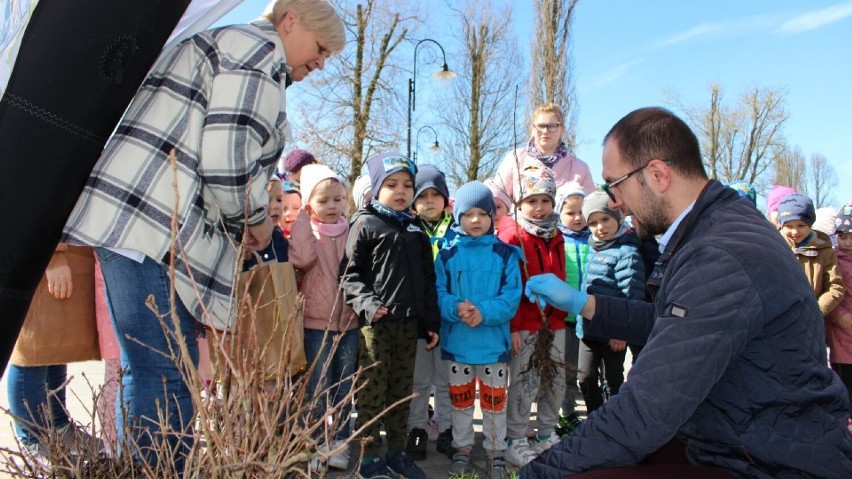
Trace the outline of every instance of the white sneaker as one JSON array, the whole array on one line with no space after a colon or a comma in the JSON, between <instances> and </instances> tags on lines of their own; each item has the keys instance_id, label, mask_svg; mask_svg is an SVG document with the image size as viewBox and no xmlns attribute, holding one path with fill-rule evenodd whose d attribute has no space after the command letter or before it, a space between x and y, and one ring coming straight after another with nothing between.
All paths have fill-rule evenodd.
<instances>
[{"instance_id":1,"label":"white sneaker","mask_svg":"<svg viewBox=\"0 0 852 479\"><path fill-rule=\"evenodd\" d=\"M334 441L329 449L330 451L339 450L337 453L328 456L328 467L341 470L346 470L349 468L350 454L349 447L342 441Z\"/></svg>"},{"instance_id":2,"label":"white sneaker","mask_svg":"<svg viewBox=\"0 0 852 479\"><path fill-rule=\"evenodd\" d=\"M513 439L505 451L505 459L510 463L518 467L522 467L533 461L536 457L536 454L531 447L527 438L523 438L519 439Z\"/></svg>"},{"instance_id":3,"label":"white sneaker","mask_svg":"<svg viewBox=\"0 0 852 479\"><path fill-rule=\"evenodd\" d=\"M542 440L537 438L535 442L532 447L536 455L540 455L554 445L560 442L561 438L557 435L555 433L551 433L547 438Z\"/></svg>"}]
</instances>

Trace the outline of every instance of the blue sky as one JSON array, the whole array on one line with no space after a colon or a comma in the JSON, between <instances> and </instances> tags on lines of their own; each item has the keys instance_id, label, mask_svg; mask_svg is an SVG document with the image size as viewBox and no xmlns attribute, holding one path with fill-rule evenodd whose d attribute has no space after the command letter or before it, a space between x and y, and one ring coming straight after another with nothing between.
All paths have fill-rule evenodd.
<instances>
[{"instance_id":1,"label":"blue sky","mask_svg":"<svg viewBox=\"0 0 852 479\"><path fill-rule=\"evenodd\" d=\"M731 100L754 86L783 88L786 92L786 108L790 116L784 133L790 144L800 147L806 156L816 152L822 153L835 168L840 183L834 197L839 203L852 200L852 82L852 1L741 0L689 1L659 0L582 0L577 8L574 21L573 64L579 106L577 155L590 165L596 181L600 181L601 139L616 120L637 107L666 104L665 90L677 90L687 105L704 105L709 99L709 85L717 81ZM513 2L517 36L525 55L532 28L532 1ZM218 23L244 22L255 18L266 4L267 0L247 0ZM440 40L449 33L430 25L440 25L442 18L435 8L419 35ZM522 88L526 86L525 79L518 79ZM418 82L418 105L422 88Z\"/></svg>"}]
</instances>

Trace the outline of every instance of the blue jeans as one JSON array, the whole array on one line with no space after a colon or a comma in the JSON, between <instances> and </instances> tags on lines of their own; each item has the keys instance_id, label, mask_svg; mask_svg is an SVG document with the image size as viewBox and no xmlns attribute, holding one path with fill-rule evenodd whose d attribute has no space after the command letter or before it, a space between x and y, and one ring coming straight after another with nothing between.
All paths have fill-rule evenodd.
<instances>
[{"instance_id":1,"label":"blue jeans","mask_svg":"<svg viewBox=\"0 0 852 479\"><path fill-rule=\"evenodd\" d=\"M171 286L167 268L148 257L140 263L104 248L95 248L102 269L108 301L120 349L123 373L122 384L118 397L116 414L119 446L137 445L133 454L154 467L157 457L150 445L162 443L164 431L174 454L177 470L182 472L184 456L193 443L189 433L195 415L189 386L181 372L180 350L175 333L175 322L183 335L193 366L198 364L198 351L195 320L180 300L176 299L176 319L169 314ZM153 297L159 314L163 319L162 323L146 303L149 295ZM131 438L124 437L129 431Z\"/></svg>"},{"instance_id":2,"label":"blue jeans","mask_svg":"<svg viewBox=\"0 0 852 479\"><path fill-rule=\"evenodd\" d=\"M308 364L319 358L308 385L308 394L312 399L318 393L324 395L317 402L317 407L314 418L318 420L325 417L327 409L335 406L346 398L346 402L341 409L340 418L344 421L338 428L335 424L336 434L335 439L342 440L350 437L351 398L347 398L352 388L352 380L357 368L359 347L359 335L357 329L340 332L329 331L325 341L323 339L325 331L305 328L304 333L304 345ZM340 337L338 345L324 374L323 370L330 354L336 336Z\"/></svg>"},{"instance_id":3,"label":"blue jeans","mask_svg":"<svg viewBox=\"0 0 852 479\"><path fill-rule=\"evenodd\" d=\"M18 439L25 445L31 445L39 442L38 438L45 433L47 428L60 429L70 423L65 407L66 403L65 399L66 395L65 388L60 388L67 378L67 365L61 365L26 367L9 364L7 370L7 390L10 410L15 419L15 428ZM56 391L52 394L48 395L48 391Z\"/></svg>"}]
</instances>

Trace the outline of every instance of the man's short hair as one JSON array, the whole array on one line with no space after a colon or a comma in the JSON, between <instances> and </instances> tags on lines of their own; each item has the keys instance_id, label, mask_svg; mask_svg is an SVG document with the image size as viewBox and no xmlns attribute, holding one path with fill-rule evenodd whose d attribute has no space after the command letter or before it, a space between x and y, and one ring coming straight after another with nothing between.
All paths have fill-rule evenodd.
<instances>
[{"instance_id":1,"label":"man's short hair","mask_svg":"<svg viewBox=\"0 0 852 479\"><path fill-rule=\"evenodd\" d=\"M615 141L623 162L631 170L639 167L654 159L669 160L672 169L687 178L698 179L708 179L703 164L698 140L687 124L670 111L660 107L647 107L635 110L618 121L607 134L604 139L604 144L611 140Z\"/></svg>"}]
</instances>

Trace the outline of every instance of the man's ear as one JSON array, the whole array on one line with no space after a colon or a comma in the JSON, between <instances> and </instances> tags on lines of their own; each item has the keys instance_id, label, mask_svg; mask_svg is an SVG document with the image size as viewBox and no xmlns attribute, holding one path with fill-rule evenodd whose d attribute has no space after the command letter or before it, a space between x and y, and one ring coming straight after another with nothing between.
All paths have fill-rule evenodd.
<instances>
[{"instance_id":1,"label":"man's ear","mask_svg":"<svg viewBox=\"0 0 852 479\"><path fill-rule=\"evenodd\" d=\"M661 193L665 193L670 187L672 179L672 170L668 164L662 160L654 159L649 164L647 168L647 178L648 182L653 184L654 189Z\"/></svg>"}]
</instances>

